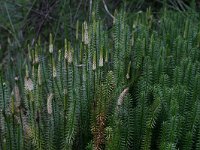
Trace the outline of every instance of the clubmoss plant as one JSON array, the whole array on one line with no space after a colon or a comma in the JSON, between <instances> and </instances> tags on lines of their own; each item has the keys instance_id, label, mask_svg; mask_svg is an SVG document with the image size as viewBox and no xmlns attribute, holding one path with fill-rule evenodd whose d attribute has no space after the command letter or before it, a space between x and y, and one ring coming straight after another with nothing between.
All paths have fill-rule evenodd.
<instances>
[{"instance_id":1,"label":"clubmoss plant","mask_svg":"<svg viewBox=\"0 0 200 150\"><path fill-rule=\"evenodd\" d=\"M94 7L90 21L77 21L75 36L70 38L64 38L62 45L57 44L54 35L50 33L48 43L43 43L39 40L34 44L27 45L28 52L26 57L19 56L15 63L11 61L7 71L1 71L0 78L0 150L27 150L31 149L46 150L72 150L83 149L104 150L126 150L130 149L141 150L164 150L168 149L199 150L200 146L200 51L200 32L198 14L187 15L183 13L174 12L166 9L156 15L149 9L145 12L133 13L133 20L129 19L129 15L123 10L116 11L111 27L107 28L98 13L98 6Z\"/></svg>"}]
</instances>

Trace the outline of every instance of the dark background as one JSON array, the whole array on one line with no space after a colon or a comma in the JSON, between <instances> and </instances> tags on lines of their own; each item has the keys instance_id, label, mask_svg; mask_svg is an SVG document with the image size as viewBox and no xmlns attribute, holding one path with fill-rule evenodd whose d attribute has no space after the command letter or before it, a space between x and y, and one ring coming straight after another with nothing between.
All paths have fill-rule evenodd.
<instances>
[{"instance_id":1,"label":"dark background","mask_svg":"<svg viewBox=\"0 0 200 150\"><path fill-rule=\"evenodd\" d=\"M155 14L159 12L162 8L166 7L174 11L184 12L185 11L199 11L200 7L200 0L133 0L104 0L105 4L102 0L0 0L0 65L3 66L8 62L8 58L15 60L18 53L27 53L27 44L34 45L35 41L37 41L39 37L43 42L48 41L49 33L52 33L55 38L54 42L58 44L62 44L64 37L66 37L71 40L75 37L75 28L77 20L83 22L84 20L89 21L91 17L91 12L94 7L99 7L98 11L100 16L107 26L108 30L112 25L112 19L105 9L105 5L111 14L114 14L114 11L122 8L126 10L131 20L131 15L135 13L132 12L144 11L150 7Z\"/></svg>"}]
</instances>

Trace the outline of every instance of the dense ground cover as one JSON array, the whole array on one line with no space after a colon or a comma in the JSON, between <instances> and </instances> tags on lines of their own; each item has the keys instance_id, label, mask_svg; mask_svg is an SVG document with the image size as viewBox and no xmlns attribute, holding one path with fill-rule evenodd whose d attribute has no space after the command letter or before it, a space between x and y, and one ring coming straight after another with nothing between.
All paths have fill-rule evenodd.
<instances>
[{"instance_id":1,"label":"dense ground cover","mask_svg":"<svg viewBox=\"0 0 200 150\"><path fill-rule=\"evenodd\" d=\"M135 149L170 150L174 149L189 150L200 150L200 144L200 39L199 14L193 10L182 12L174 11L164 8L158 13L153 13L149 7L145 12L127 13L124 9L116 10L113 16L111 15L112 22L102 19L98 3L91 9L91 19L87 21L75 21L74 34L63 37L48 32L48 41L39 36L35 42L23 42L24 52L19 52L14 58L10 52L8 64L1 68L0 95L0 149L5 150L42 149L73 149L118 150ZM16 48L10 40L9 49L13 50Z\"/></svg>"}]
</instances>

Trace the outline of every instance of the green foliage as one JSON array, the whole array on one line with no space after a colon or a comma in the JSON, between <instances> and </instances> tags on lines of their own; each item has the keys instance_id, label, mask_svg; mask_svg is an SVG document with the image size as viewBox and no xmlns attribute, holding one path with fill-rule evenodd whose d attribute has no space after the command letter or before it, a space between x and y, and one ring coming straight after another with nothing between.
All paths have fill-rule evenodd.
<instances>
[{"instance_id":1,"label":"green foliage","mask_svg":"<svg viewBox=\"0 0 200 150\"><path fill-rule=\"evenodd\" d=\"M28 50L27 56L19 55L15 63L11 61L7 69L1 73L0 96L0 149L5 150L37 149L41 150L46 149L54 150L59 149L67 150L76 149L114 150L141 149L147 150L154 149L164 150L169 149L198 150L200 146L200 71L199 16L195 13L188 15L164 9L160 14L154 16L150 8L145 12L134 13L134 20L129 20L129 15L123 10L115 11L112 27L107 29L99 14L98 3L94 3L94 11L91 14L91 20L77 23L76 32L76 37L62 39L62 45L56 44L56 36L50 33L48 43L40 39L33 45L26 45Z\"/></svg>"}]
</instances>

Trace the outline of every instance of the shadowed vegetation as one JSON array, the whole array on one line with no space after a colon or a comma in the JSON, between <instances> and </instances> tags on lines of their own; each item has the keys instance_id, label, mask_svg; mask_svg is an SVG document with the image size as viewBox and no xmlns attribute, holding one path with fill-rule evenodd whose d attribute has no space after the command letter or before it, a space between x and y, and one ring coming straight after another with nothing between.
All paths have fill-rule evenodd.
<instances>
[{"instance_id":1,"label":"shadowed vegetation","mask_svg":"<svg viewBox=\"0 0 200 150\"><path fill-rule=\"evenodd\" d=\"M198 5L198 1L181 1L115 1L91 1L75 3L68 1L35 1L34 2L22 1L11 3L4 1L0 7L4 10L2 15L4 20L1 25L2 35L2 48L6 50L1 52L2 57L7 56L2 62L0 81L0 150L25 150L33 149L44 150L48 149L53 150L61 149L66 150L104 150L127 150L132 149L141 150L200 150L200 39L199 14L195 9ZM155 8L160 8L156 13ZM152 8L146 8L152 4Z\"/></svg>"}]
</instances>

